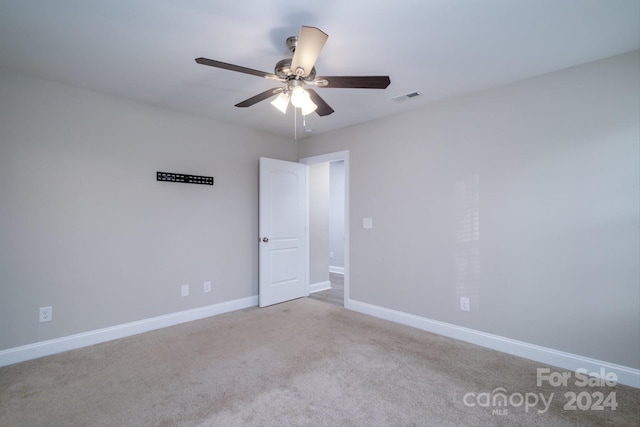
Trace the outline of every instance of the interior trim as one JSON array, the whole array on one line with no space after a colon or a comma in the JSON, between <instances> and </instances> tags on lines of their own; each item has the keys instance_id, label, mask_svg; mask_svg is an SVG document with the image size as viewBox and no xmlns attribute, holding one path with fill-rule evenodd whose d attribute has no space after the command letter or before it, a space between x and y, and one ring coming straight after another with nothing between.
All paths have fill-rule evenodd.
<instances>
[{"instance_id":1,"label":"interior trim","mask_svg":"<svg viewBox=\"0 0 640 427\"><path fill-rule=\"evenodd\" d=\"M617 383L633 387L640 388L640 369L637 369L569 353L516 340L414 315L350 299L347 307L354 311L402 324L430 332L481 346L545 364L573 371L586 368L589 373L598 373L603 368L607 373L614 372L618 377Z\"/></svg>"},{"instance_id":2,"label":"interior trim","mask_svg":"<svg viewBox=\"0 0 640 427\"><path fill-rule=\"evenodd\" d=\"M0 367L84 347L126 337L158 329L233 311L256 306L258 305L258 295L230 301L141 320L63 337L12 348L0 351Z\"/></svg>"}]
</instances>

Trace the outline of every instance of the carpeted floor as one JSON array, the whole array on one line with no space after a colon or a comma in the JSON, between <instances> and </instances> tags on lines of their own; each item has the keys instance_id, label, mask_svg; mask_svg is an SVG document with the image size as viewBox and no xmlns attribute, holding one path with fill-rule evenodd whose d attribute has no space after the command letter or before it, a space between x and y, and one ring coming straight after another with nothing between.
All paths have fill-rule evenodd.
<instances>
[{"instance_id":1,"label":"carpeted floor","mask_svg":"<svg viewBox=\"0 0 640 427\"><path fill-rule=\"evenodd\" d=\"M0 426L442 426L639 426L640 390L619 385L599 387L576 387L574 378L565 386L536 385L537 363L352 312L336 306L305 298L261 309L250 308L57 355L0 368ZM598 400L599 394L615 397L616 409L612 409L613 400L602 401L603 409L592 408L591 399ZM576 393L579 408L572 409L570 393ZM507 399L493 399L502 392ZM563 370L550 368L551 373Z\"/></svg>"}]
</instances>

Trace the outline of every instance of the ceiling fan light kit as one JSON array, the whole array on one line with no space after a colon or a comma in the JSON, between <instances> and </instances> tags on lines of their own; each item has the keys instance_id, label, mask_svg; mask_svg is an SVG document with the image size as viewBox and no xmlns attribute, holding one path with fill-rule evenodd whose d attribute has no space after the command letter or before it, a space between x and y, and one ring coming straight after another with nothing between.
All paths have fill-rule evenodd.
<instances>
[{"instance_id":1,"label":"ceiling fan light kit","mask_svg":"<svg viewBox=\"0 0 640 427\"><path fill-rule=\"evenodd\" d=\"M284 114L286 114L288 105L289 105L289 99L287 95L283 92L281 92L272 102L271 100L271 104Z\"/></svg>"},{"instance_id":2,"label":"ceiling fan light kit","mask_svg":"<svg viewBox=\"0 0 640 427\"><path fill-rule=\"evenodd\" d=\"M300 86L294 86L291 92L291 102L295 107L302 108L306 102L310 101L310 97L308 93Z\"/></svg>"},{"instance_id":3,"label":"ceiling fan light kit","mask_svg":"<svg viewBox=\"0 0 640 427\"><path fill-rule=\"evenodd\" d=\"M304 117L305 116L312 113L317 110L317 105L313 103L310 99L307 100L301 108L301 113Z\"/></svg>"},{"instance_id":4,"label":"ceiling fan light kit","mask_svg":"<svg viewBox=\"0 0 640 427\"><path fill-rule=\"evenodd\" d=\"M290 92L290 96L291 104L295 107L301 109L302 115L307 115L313 112L317 109L317 105L312 102L310 95L306 90L304 90L301 84L297 84L292 87ZM298 80L293 80L288 83L298 82Z\"/></svg>"},{"instance_id":5,"label":"ceiling fan light kit","mask_svg":"<svg viewBox=\"0 0 640 427\"><path fill-rule=\"evenodd\" d=\"M236 107L248 107L278 94L271 104L286 115L289 102L296 108L300 108L303 116L307 115L315 111L319 116L326 116L331 114L335 111L312 89L305 89L304 85L313 85L323 88L349 88L372 89L385 89L390 83L389 76L325 76L316 78L315 63L329 35L314 27L302 26L299 35L287 38L286 43L289 50L293 53L293 57L280 60L275 66L273 74L236 65L201 57L195 60L198 64L210 66L262 77L284 83L281 87L269 89L263 92L237 104Z\"/></svg>"},{"instance_id":6,"label":"ceiling fan light kit","mask_svg":"<svg viewBox=\"0 0 640 427\"><path fill-rule=\"evenodd\" d=\"M317 110L317 105L312 101L309 93L305 90L302 87L299 80L290 80L280 94L270 103L284 114L286 114L289 101L295 108L300 108L303 116L305 116Z\"/></svg>"}]
</instances>

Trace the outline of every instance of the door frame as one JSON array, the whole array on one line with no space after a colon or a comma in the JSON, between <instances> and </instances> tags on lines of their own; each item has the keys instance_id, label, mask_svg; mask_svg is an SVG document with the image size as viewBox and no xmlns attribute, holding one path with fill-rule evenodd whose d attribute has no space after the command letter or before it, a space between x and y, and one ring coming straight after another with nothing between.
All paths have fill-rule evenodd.
<instances>
[{"instance_id":1,"label":"door frame","mask_svg":"<svg viewBox=\"0 0 640 427\"><path fill-rule=\"evenodd\" d=\"M344 193L345 197L344 206L344 300L343 304L345 308L351 309L350 288L350 218L349 199L350 201L349 190L350 187L349 182L349 150L345 150L326 154L307 157L299 159L299 162L308 165L327 162L340 161L344 161ZM309 289L309 266L307 265L307 294ZM310 243L308 227L307 229L307 254ZM307 216L309 213L309 195L307 192Z\"/></svg>"}]
</instances>

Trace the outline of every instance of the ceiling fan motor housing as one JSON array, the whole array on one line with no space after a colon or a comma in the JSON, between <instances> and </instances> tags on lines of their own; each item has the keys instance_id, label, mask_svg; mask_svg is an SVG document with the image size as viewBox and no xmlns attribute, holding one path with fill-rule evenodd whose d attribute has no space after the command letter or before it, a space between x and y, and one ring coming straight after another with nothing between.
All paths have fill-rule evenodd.
<instances>
[{"instance_id":1,"label":"ceiling fan motor housing","mask_svg":"<svg viewBox=\"0 0 640 427\"><path fill-rule=\"evenodd\" d=\"M292 58L286 58L277 62L277 63L274 69L274 74L281 79L287 80L296 79L301 79L301 77L295 74L291 68ZM303 80L308 81L313 81L316 76L316 70L314 66L311 71Z\"/></svg>"}]
</instances>

